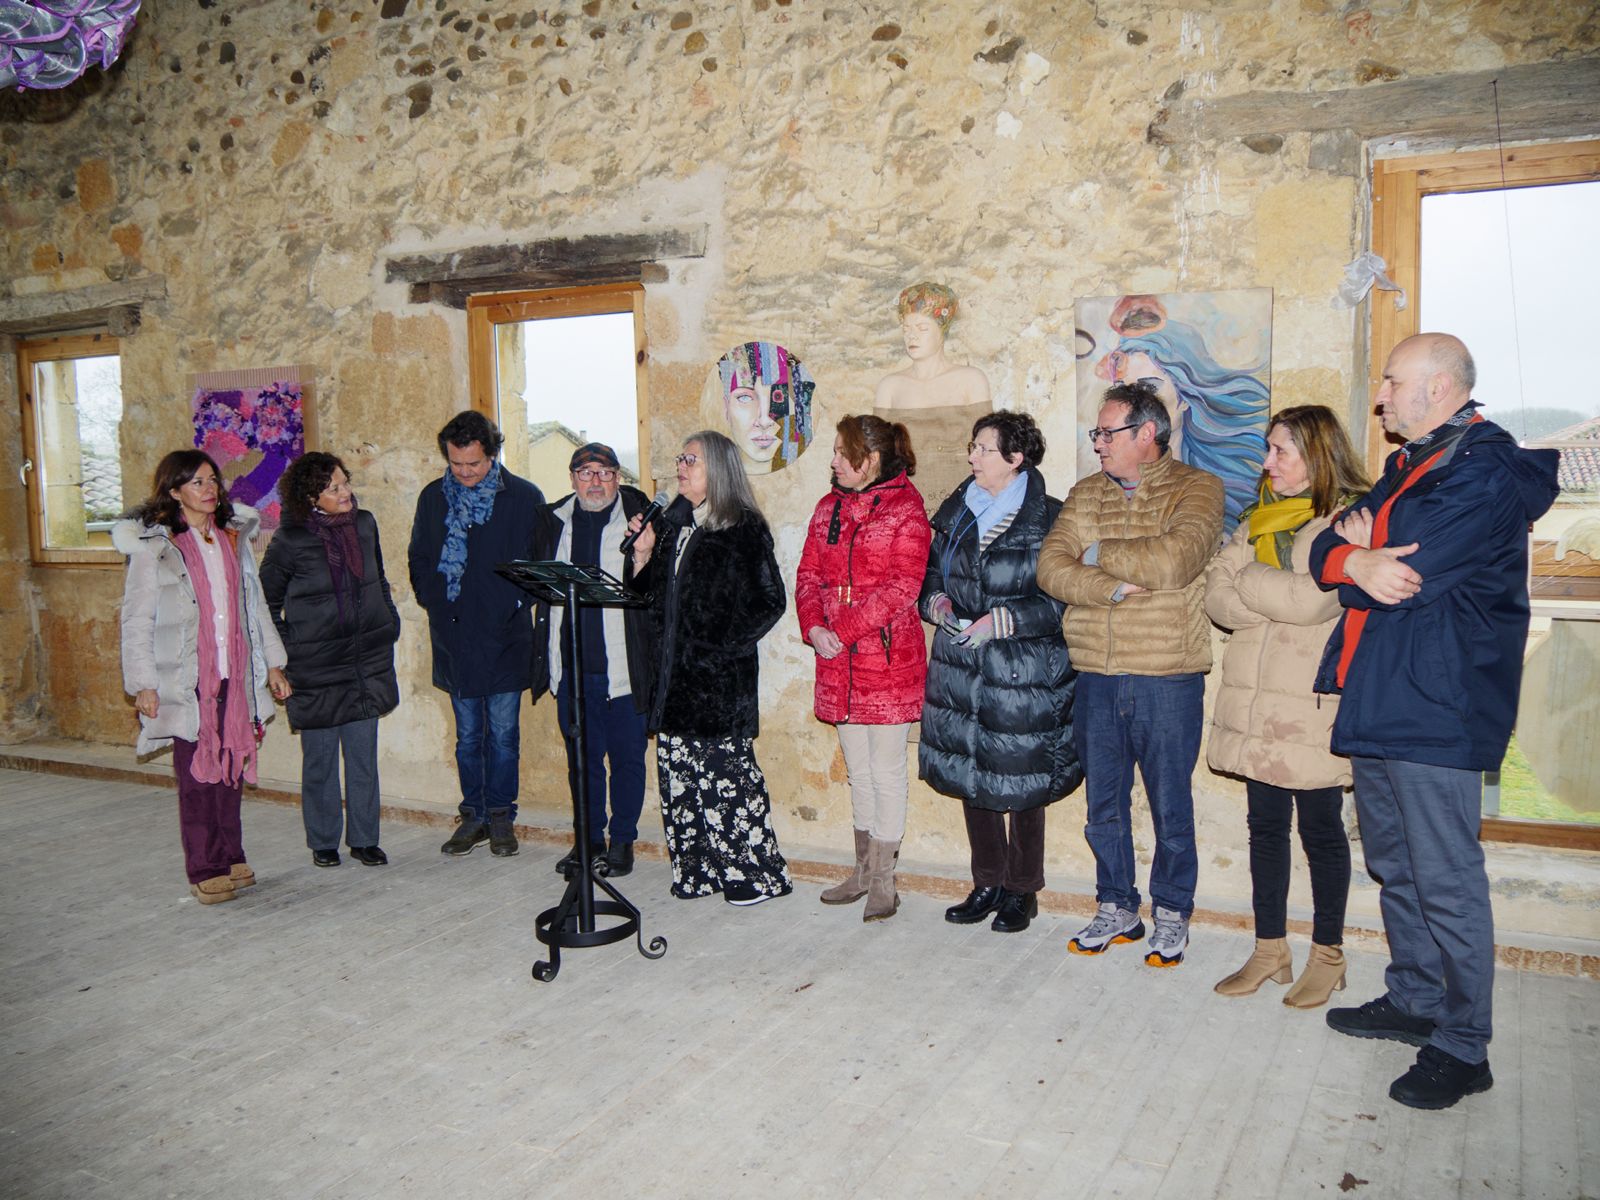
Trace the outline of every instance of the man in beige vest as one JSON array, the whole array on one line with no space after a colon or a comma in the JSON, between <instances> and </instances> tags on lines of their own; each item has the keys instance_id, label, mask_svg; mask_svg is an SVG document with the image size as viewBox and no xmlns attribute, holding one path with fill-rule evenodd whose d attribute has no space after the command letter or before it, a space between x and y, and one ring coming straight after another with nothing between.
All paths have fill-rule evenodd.
<instances>
[{"instance_id":1,"label":"man in beige vest","mask_svg":"<svg viewBox=\"0 0 1600 1200\"><path fill-rule=\"evenodd\" d=\"M1072 718L1077 752L1086 774L1087 825L1084 832L1097 862L1097 917L1068 943L1074 953L1093 954L1144 938L1130 824L1133 775L1136 764L1148 798L1157 843L1149 881L1154 929L1144 961L1154 967L1176 967L1184 958L1198 870L1191 783L1202 737L1204 676L1211 666L1211 634L1203 605L1204 569L1222 541L1225 487L1219 477L1177 461L1169 451L1171 416L1157 393L1141 385L1121 384L1107 390L1090 438L1103 470L1075 484L1040 552L1037 581L1043 590L1068 604L1063 630L1077 679Z\"/></svg>"}]
</instances>

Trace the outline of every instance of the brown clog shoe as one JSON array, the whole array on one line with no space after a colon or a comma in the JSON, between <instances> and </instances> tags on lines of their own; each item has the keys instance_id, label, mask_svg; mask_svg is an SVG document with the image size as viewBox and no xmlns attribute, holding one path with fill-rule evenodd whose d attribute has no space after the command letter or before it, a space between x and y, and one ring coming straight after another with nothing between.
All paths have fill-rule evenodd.
<instances>
[{"instance_id":1,"label":"brown clog shoe","mask_svg":"<svg viewBox=\"0 0 1600 1200\"><path fill-rule=\"evenodd\" d=\"M216 876L191 885L191 894L202 904L215 904L233 900L235 896L234 884L230 876Z\"/></svg>"}]
</instances>

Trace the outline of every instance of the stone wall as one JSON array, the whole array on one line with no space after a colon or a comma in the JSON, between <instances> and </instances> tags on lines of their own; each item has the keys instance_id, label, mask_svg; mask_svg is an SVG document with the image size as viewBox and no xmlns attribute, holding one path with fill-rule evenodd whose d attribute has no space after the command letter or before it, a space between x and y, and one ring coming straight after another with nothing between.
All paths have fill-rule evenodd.
<instances>
[{"instance_id":1,"label":"stone wall","mask_svg":"<svg viewBox=\"0 0 1600 1200\"><path fill-rule=\"evenodd\" d=\"M124 343L125 478L145 481L161 452L186 440L185 378L198 371L305 362L317 371L322 443L352 464L364 504L378 516L407 627L400 649L404 703L382 726L387 785L446 801L452 793L448 705L429 685L425 626L404 582L403 552L417 489L440 470L433 434L467 400L466 325L460 310L414 303L383 271L391 256L560 237L703 227L705 255L666 262L646 275L654 468L665 479L710 362L735 342L772 338L799 352L818 381L817 428L869 405L875 380L901 363L893 301L899 287L924 276L952 283L964 303L950 349L988 372L997 404L1034 412L1053 446L1043 470L1058 495L1072 484L1073 300L1133 291L1274 288L1274 405L1317 401L1366 414L1359 315L1330 305L1342 266L1363 247L1367 210L1360 141L1288 129L1242 138L1171 143L1150 128L1169 106L1257 91L1295 96L1593 55L1600 35L1584 0L1162 3L1158 0L834 5L803 0L655 5L648 0L495 7L422 1L147 5L124 61L63 96L7 98L0 107L1 286L14 299L160 274L168 292ZM0 371L0 732L130 741L132 721L115 662L118 573L27 566L13 378ZM833 732L810 719L811 657L789 618L763 645L763 758L785 839L840 849L848 843L849 802ZM1244 895L1242 790L1200 768L1198 814L1206 892ZM828 481L826 450L756 484L792 579L806 515ZM914 784L907 857L964 871L965 843L957 805ZM546 702L525 733L524 787L557 807L564 779ZM1051 815L1052 882L1091 877L1077 796ZM268 738L267 774L294 778L299 754L281 727ZM1488 109L1477 142L1494 140Z\"/></svg>"}]
</instances>

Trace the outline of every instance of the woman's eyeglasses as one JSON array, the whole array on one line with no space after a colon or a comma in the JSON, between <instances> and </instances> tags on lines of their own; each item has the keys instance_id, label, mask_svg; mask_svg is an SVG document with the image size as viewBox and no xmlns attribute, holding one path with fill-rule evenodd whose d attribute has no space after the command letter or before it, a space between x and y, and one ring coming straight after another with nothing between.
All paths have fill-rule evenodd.
<instances>
[{"instance_id":1,"label":"woman's eyeglasses","mask_svg":"<svg viewBox=\"0 0 1600 1200\"><path fill-rule=\"evenodd\" d=\"M700 456L693 453L681 453L674 460L676 465L681 466L694 467L700 460Z\"/></svg>"},{"instance_id":2,"label":"woman's eyeglasses","mask_svg":"<svg viewBox=\"0 0 1600 1200\"><path fill-rule=\"evenodd\" d=\"M976 453L984 455L991 453L999 453L998 447L992 446L988 446L970 440L967 446L967 451L969 455Z\"/></svg>"}]
</instances>

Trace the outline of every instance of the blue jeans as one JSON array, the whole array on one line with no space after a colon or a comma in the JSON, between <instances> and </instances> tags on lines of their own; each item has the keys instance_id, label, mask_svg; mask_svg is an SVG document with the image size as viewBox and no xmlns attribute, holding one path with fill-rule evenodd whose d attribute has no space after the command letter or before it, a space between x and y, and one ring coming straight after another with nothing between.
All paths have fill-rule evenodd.
<instances>
[{"instance_id":1,"label":"blue jeans","mask_svg":"<svg viewBox=\"0 0 1600 1200\"><path fill-rule=\"evenodd\" d=\"M611 812L609 833L611 844L632 843L638 836L637 824L642 811L645 786L646 717L635 710L632 696L609 697L609 678L603 674L584 675L586 773L589 837L592 846L603 842L607 827L607 760L610 766L609 785ZM576 792L576 753L570 676L563 676L557 695L558 722L566 743L570 787Z\"/></svg>"},{"instance_id":2,"label":"blue jeans","mask_svg":"<svg viewBox=\"0 0 1600 1200\"><path fill-rule=\"evenodd\" d=\"M456 726L456 757L462 794L460 810L463 819L486 821L491 811L506 810L514 820L519 783L519 748L521 692L504 692L481 697L465 698L451 694Z\"/></svg>"},{"instance_id":3,"label":"blue jeans","mask_svg":"<svg viewBox=\"0 0 1600 1200\"><path fill-rule=\"evenodd\" d=\"M1354 757L1352 763L1361 841L1369 874L1380 883L1380 906L1392 959L1384 977L1391 1002L1404 1012L1436 1021L1430 1044L1468 1063L1484 1062L1491 1033L1495 956L1493 919L1483 852L1478 838L1481 810L1480 772L1394 760Z\"/></svg>"},{"instance_id":4,"label":"blue jeans","mask_svg":"<svg viewBox=\"0 0 1600 1200\"><path fill-rule=\"evenodd\" d=\"M1087 813L1085 835L1096 860L1097 899L1138 912L1142 900L1136 884L1131 824L1131 795L1135 763L1144 782L1157 843L1150 878L1151 902L1186 916L1192 912L1198 872L1191 784L1202 738L1204 682L1199 673L1170 676L1104 675L1083 672L1078 675L1073 708L1074 742L1085 773Z\"/></svg>"}]
</instances>

